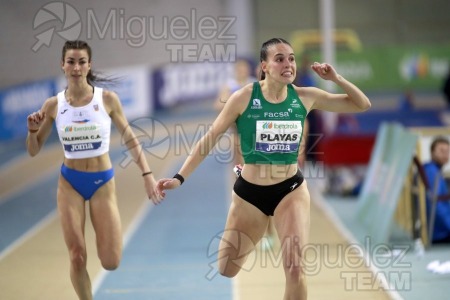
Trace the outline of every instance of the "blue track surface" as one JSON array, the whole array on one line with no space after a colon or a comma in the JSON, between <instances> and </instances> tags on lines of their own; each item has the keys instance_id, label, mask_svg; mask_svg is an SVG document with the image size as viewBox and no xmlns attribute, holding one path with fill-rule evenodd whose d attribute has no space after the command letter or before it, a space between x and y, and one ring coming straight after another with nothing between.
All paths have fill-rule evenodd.
<instances>
[{"instance_id":1,"label":"blue track surface","mask_svg":"<svg viewBox=\"0 0 450 300\"><path fill-rule=\"evenodd\" d=\"M225 170L226 166L215 161L214 157L209 157L179 189L168 192L166 199L162 204L148 210L142 223L130 240L124 251L124 257L118 270L108 273L106 278L98 289L96 296L97 300L116 299L130 300L153 299L232 299L231 281L216 274L215 264L217 247L217 236L222 232L226 219L227 208Z\"/></svg>"},{"instance_id":2,"label":"blue track surface","mask_svg":"<svg viewBox=\"0 0 450 300\"><path fill-rule=\"evenodd\" d=\"M0 202L0 253L31 229L48 215L55 210L57 206L56 201L56 193L59 170L58 171L46 177L44 177L34 184L23 189ZM122 150L115 150L110 153L113 162L123 158Z\"/></svg>"},{"instance_id":3,"label":"blue track surface","mask_svg":"<svg viewBox=\"0 0 450 300\"><path fill-rule=\"evenodd\" d=\"M97 290L96 299L134 299L232 299L231 281L218 275L215 266L218 238L224 227L228 205L225 176L228 166L217 162L214 157L210 155L181 188L174 191L169 191L165 201L157 207L148 206L144 219L131 238L125 248L122 263L118 270L107 273L106 277ZM56 184L59 172L56 172L14 195L0 203L0 253L17 240L56 209ZM124 157L121 150L115 150L110 153L115 164Z\"/></svg>"}]
</instances>

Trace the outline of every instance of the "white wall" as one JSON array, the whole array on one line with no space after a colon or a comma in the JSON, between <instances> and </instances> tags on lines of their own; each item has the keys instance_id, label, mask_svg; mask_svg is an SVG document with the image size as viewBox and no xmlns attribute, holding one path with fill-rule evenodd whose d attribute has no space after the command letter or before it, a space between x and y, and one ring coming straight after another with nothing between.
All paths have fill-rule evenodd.
<instances>
[{"instance_id":1,"label":"white wall","mask_svg":"<svg viewBox=\"0 0 450 300\"><path fill-rule=\"evenodd\" d=\"M171 28L170 23L177 16L189 22L188 27L192 30L201 18L208 18L219 26L218 31L223 30L226 22L220 22L220 16L226 16L228 12L226 1L216 0L185 0L181 1L171 0L135 0L131 1L113 0L87 1L89 0L67 1L79 15L82 28L79 39L85 40L93 47L93 68L99 70L112 68L146 64L155 66L169 62L171 52L167 49L167 45L174 44L213 44L222 42L218 32L210 39L202 39L195 30L182 39L176 39L175 35L168 31L166 39L158 39L149 36L149 32L161 33L163 29L162 25L164 17L168 22L167 30ZM61 49L66 40L54 33L50 47L42 46L35 53L32 49L37 42L36 35L54 27L56 31L64 31L62 22L56 19L45 23L33 30L33 21L38 13L44 6L53 1L45 0L26 1L22 0L2 0L0 10L0 89L11 85L39 79L53 77L61 74L60 63ZM104 26L109 14L116 15L116 39L112 35L112 28L107 32L102 40L98 35L94 23L87 21L95 19L100 26ZM134 33L143 32L137 18L145 19L147 35L132 40L129 32ZM153 21L157 26L152 31L148 27ZM141 42L142 45L133 46L133 42ZM121 36L120 28L125 34Z\"/></svg>"}]
</instances>

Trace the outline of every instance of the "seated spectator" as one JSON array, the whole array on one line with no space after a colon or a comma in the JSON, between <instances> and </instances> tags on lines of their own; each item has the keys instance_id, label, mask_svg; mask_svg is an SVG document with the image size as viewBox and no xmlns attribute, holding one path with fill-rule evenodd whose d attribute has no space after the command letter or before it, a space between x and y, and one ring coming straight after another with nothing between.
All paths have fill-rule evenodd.
<instances>
[{"instance_id":1,"label":"seated spectator","mask_svg":"<svg viewBox=\"0 0 450 300\"><path fill-rule=\"evenodd\" d=\"M443 166L449 161L449 150L450 148L448 139L442 137L438 137L433 140L430 148L431 154L431 161L424 164L424 169L431 193L435 191L435 184L438 184L436 192L437 192L434 225L432 237L432 243L450 243L450 201L446 200L449 194L448 188L444 177L442 171ZM428 220L431 220L432 201L430 193L427 193L427 210Z\"/></svg>"}]
</instances>

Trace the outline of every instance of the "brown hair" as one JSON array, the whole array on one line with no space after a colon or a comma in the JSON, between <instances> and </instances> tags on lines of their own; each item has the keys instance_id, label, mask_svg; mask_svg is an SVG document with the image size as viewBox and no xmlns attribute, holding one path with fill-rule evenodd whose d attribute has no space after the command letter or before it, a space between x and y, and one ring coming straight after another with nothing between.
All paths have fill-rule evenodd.
<instances>
[{"instance_id":1,"label":"brown hair","mask_svg":"<svg viewBox=\"0 0 450 300\"><path fill-rule=\"evenodd\" d=\"M431 153L433 153L437 145L441 143L448 145L450 145L450 143L448 139L442 136L437 136L432 142L430 148Z\"/></svg>"}]
</instances>

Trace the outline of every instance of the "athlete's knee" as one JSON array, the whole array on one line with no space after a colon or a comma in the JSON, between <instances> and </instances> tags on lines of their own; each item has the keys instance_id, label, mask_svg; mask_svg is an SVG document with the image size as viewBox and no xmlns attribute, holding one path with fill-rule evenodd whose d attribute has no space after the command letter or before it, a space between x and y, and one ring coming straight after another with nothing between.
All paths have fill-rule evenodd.
<instances>
[{"instance_id":1,"label":"athlete's knee","mask_svg":"<svg viewBox=\"0 0 450 300\"><path fill-rule=\"evenodd\" d=\"M114 262L109 261L107 262L102 262L102 266L105 270L112 271L116 270L119 267L120 261Z\"/></svg>"},{"instance_id":2,"label":"athlete's knee","mask_svg":"<svg viewBox=\"0 0 450 300\"><path fill-rule=\"evenodd\" d=\"M235 276L240 272L241 266L245 261L245 256L241 257L236 257L240 254L235 250L232 250L228 249L226 250L219 250L218 261L218 270L221 275L226 277L231 278Z\"/></svg>"},{"instance_id":3,"label":"athlete's knee","mask_svg":"<svg viewBox=\"0 0 450 300\"><path fill-rule=\"evenodd\" d=\"M298 282L304 279L305 277L305 275L304 270L302 266L298 264L292 264L285 267L286 269L286 273L289 281L294 282Z\"/></svg>"},{"instance_id":4,"label":"athlete's knee","mask_svg":"<svg viewBox=\"0 0 450 300\"><path fill-rule=\"evenodd\" d=\"M305 278L305 274L304 265L302 260L302 256L295 252L287 256L286 258L284 267L287 278L290 282L298 282L304 279Z\"/></svg>"},{"instance_id":5,"label":"athlete's knee","mask_svg":"<svg viewBox=\"0 0 450 300\"><path fill-rule=\"evenodd\" d=\"M86 250L84 247L77 245L73 245L75 246L70 247L69 251L70 255L71 264L74 268L78 270L86 268L87 260Z\"/></svg>"},{"instance_id":6,"label":"athlete's knee","mask_svg":"<svg viewBox=\"0 0 450 300\"><path fill-rule=\"evenodd\" d=\"M110 271L116 270L119 267L121 259L121 255L118 253L110 253L107 255L102 255L99 257L103 268Z\"/></svg>"},{"instance_id":7,"label":"athlete's knee","mask_svg":"<svg viewBox=\"0 0 450 300\"><path fill-rule=\"evenodd\" d=\"M119 266L120 262L120 257L116 256L111 256L113 257L101 258L100 257L101 263L103 268L110 271L116 270Z\"/></svg>"},{"instance_id":8,"label":"athlete's knee","mask_svg":"<svg viewBox=\"0 0 450 300\"><path fill-rule=\"evenodd\" d=\"M97 247L98 251L97 254L101 263L103 268L110 271L117 269L120 263L122 255L122 248L120 244L111 245L110 243L100 243Z\"/></svg>"},{"instance_id":9,"label":"athlete's knee","mask_svg":"<svg viewBox=\"0 0 450 300\"><path fill-rule=\"evenodd\" d=\"M232 263L222 262L219 261L218 268L219 268L219 272L222 276L226 277L231 278L235 277L239 272L240 271L240 267L237 266Z\"/></svg>"},{"instance_id":10,"label":"athlete's knee","mask_svg":"<svg viewBox=\"0 0 450 300\"><path fill-rule=\"evenodd\" d=\"M289 249L289 247L286 248L284 248L284 254L283 252L284 260L284 267L286 275L289 281L293 282L291 281L297 282L303 278L305 274L303 258L302 253L293 249Z\"/></svg>"}]
</instances>

